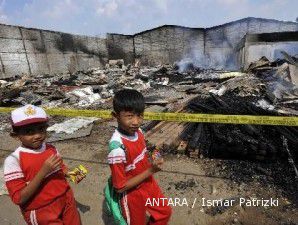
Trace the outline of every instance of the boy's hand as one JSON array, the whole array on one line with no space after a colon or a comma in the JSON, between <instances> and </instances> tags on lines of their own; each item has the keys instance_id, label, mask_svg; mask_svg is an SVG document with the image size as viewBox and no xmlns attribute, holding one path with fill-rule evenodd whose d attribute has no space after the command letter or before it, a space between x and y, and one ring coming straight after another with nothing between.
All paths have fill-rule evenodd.
<instances>
[{"instance_id":1,"label":"boy's hand","mask_svg":"<svg viewBox=\"0 0 298 225\"><path fill-rule=\"evenodd\" d=\"M61 157L60 157L56 155L51 155L44 163L41 169L45 176L49 173L59 168L60 166L61 168L62 161Z\"/></svg>"},{"instance_id":2,"label":"boy's hand","mask_svg":"<svg viewBox=\"0 0 298 225\"><path fill-rule=\"evenodd\" d=\"M164 162L163 158L157 158L157 159L153 161L152 166L152 172L155 173L160 171L161 169L162 171L162 166Z\"/></svg>"}]
</instances>

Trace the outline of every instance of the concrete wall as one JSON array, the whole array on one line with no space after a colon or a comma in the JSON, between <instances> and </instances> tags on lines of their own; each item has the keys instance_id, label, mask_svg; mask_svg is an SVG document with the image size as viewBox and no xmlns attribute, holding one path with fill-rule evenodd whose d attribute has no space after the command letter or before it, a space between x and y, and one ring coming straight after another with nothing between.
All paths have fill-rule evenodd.
<instances>
[{"instance_id":1,"label":"concrete wall","mask_svg":"<svg viewBox=\"0 0 298 225\"><path fill-rule=\"evenodd\" d=\"M271 61L284 58L284 57L281 51L285 51L289 54L298 57L298 32L279 32L277 33L271 33L253 34L249 34L245 36L244 41L241 48L239 52L240 62L239 62L244 69L248 68L249 64L259 59L263 56L265 56Z\"/></svg>"},{"instance_id":2,"label":"concrete wall","mask_svg":"<svg viewBox=\"0 0 298 225\"><path fill-rule=\"evenodd\" d=\"M242 66L238 62L237 54L239 50L238 47L241 41L246 34L265 33L279 32L290 31L298 31L298 23L288 22L284 22L272 20L250 18L245 19L233 22L223 25L206 29L206 40L205 47L206 57L210 62L209 66L220 69L238 69Z\"/></svg>"},{"instance_id":3,"label":"concrete wall","mask_svg":"<svg viewBox=\"0 0 298 225\"><path fill-rule=\"evenodd\" d=\"M100 67L104 65L108 59L118 59L123 58L126 63L133 63L136 59L140 59L143 65L153 65L178 62L191 61L198 66L211 67L219 69L240 69L243 55L238 53L243 51L239 46L246 34L279 32L288 31L298 31L298 23L292 22L284 22L273 20L251 18L247 18L222 25L205 29L201 28L189 28L171 25L167 25L133 35L107 34L107 39L77 35L73 35L64 33L4 25L0 25L0 79L22 74L29 74L73 72L87 69L91 67ZM269 51L260 51L260 54L266 53ZM247 51L254 52L253 47Z\"/></svg>"},{"instance_id":4,"label":"concrete wall","mask_svg":"<svg viewBox=\"0 0 298 225\"><path fill-rule=\"evenodd\" d=\"M110 59L124 59L124 60L126 64L135 62L134 61L135 57L133 36L129 35L109 34L107 34L107 47L109 58Z\"/></svg>"},{"instance_id":5,"label":"concrete wall","mask_svg":"<svg viewBox=\"0 0 298 225\"><path fill-rule=\"evenodd\" d=\"M178 26L166 25L136 34L132 36L112 34L108 37L109 49L113 49L112 56L114 59L122 56L129 55L129 60L126 56L126 62L132 63L134 58L139 58L144 65L154 65L167 63L171 64L177 62L192 61L195 65L220 69L231 69L235 70L240 69L241 65L238 58L239 46L243 38L247 34L270 32L298 31L298 23L292 22L285 22L274 20L251 18L244 19L218 26L205 29L201 28L190 28Z\"/></svg>"},{"instance_id":6,"label":"concrete wall","mask_svg":"<svg viewBox=\"0 0 298 225\"><path fill-rule=\"evenodd\" d=\"M204 33L203 29L196 29L186 28L174 26L166 26L136 34L134 37L135 57L140 59L143 64L155 65L158 64L172 63L179 60L183 58L203 57L204 53Z\"/></svg>"},{"instance_id":7,"label":"concrete wall","mask_svg":"<svg viewBox=\"0 0 298 225\"><path fill-rule=\"evenodd\" d=\"M246 57L245 65L247 66L252 62L256 61L262 57L262 56L266 56L270 61L273 61L279 58L283 58L283 55L279 52L284 51L285 51L289 54L298 56L298 41L296 42L287 42L267 43L260 43L255 45L251 45L246 48Z\"/></svg>"},{"instance_id":8,"label":"concrete wall","mask_svg":"<svg viewBox=\"0 0 298 225\"><path fill-rule=\"evenodd\" d=\"M1 51L0 55L1 67L1 75L5 73L5 74L9 75L15 72L15 71L19 71L21 73L28 73L29 71L29 66L27 57L25 51L24 47L24 43L21 35L20 28L17 27L1 26L0 33L0 51Z\"/></svg>"},{"instance_id":9,"label":"concrete wall","mask_svg":"<svg viewBox=\"0 0 298 225\"><path fill-rule=\"evenodd\" d=\"M37 74L48 74L79 71L87 69L91 67L101 67L107 62L108 54L106 46L106 40L99 38L75 35L57 32L4 25L0 25L0 78L5 78L17 75L28 74L36 75Z\"/></svg>"}]
</instances>

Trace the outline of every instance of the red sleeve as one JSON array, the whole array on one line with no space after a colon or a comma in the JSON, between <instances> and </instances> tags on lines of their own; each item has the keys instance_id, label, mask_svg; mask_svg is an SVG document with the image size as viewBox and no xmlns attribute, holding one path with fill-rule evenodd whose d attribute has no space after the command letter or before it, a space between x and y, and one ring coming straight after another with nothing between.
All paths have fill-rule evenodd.
<instances>
[{"instance_id":1,"label":"red sleeve","mask_svg":"<svg viewBox=\"0 0 298 225\"><path fill-rule=\"evenodd\" d=\"M62 162L61 168L64 174L67 174L68 170L68 167L65 165L63 159Z\"/></svg>"},{"instance_id":2,"label":"red sleeve","mask_svg":"<svg viewBox=\"0 0 298 225\"><path fill-rule=\"evenodd\" d=\"M58 150L52 145L47 143L47 147L53 149L51 150L55 153L54 154L56 153L59 157L61 157L62 160L62 157ZM63 159L62 162L61 168L64 174L66 174L68 171L68 167L65 165Z\"/></svg>"},{"instance_id":3,"label":"red sleeve","mask_svg":"<svg viewBox=\"0 0 298 225\"><path fill-rule=\"evenodd\" d=\"M23 179L19 178L21 179L16 179L9 181L6 182L6 186L8 190L10 197L14 203L18 205L20 204L21 190L26 186L26 182Z\"/></svg>"},{"instance_id":4,"label":"red sleeve","mask_svg":"<svg viewBox=\"0 0 298 225\"><path fill-rule=\"evenodd\" d=\"M113 187L118 190L124 188L126 184L127 180L125 173L125 167L123 163L117 163L115 164L110 164L111 171L112 175L112 179Z\"/></svg>"}]
</instances>

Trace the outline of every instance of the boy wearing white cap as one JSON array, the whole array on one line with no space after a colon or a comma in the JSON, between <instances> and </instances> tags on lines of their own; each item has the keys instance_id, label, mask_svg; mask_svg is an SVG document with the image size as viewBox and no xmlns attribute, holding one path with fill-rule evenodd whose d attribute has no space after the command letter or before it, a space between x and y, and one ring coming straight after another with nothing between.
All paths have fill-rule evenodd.
<instances>
[{"instance_id":1,"label":"boy wearing white cap","mask_svg":"<svg viewBox=\"0 0 298 225\"><path fill-rule=\"evenodd\" d=\"M35 225L40 224L44 225L49 224L80 225L81 223L79 214L77 210L73 193L68 183L65 178L65 167L59 154L54 146L45 143L48 118L46 113L42 108L31 105L27 105L16 109L11 113L12 131L11 136L15 137L21 142L21 146L17 148L14 152L7 157L4 163L4 177L9 194L13 202L19 206L26 222L30 225Z\"/></svg>"}]
</instances>

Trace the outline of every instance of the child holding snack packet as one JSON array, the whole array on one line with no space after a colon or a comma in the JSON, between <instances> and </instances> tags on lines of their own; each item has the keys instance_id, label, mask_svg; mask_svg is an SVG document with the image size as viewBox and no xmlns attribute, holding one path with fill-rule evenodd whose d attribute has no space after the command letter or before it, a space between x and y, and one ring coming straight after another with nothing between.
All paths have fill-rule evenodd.
<instances>
[{"instance_id":1,"label":"child holding snack packet","mask_svg":"<svg viewBox=\"0 0 298 225\"><path fill-rule=\"evenodd\" d=\"M106 201L108 209L112 213L115 220L118 224L142 225L146 225L146 213L150 213L149 225L167 225L171 215L172 209L167 205L167 201L164 201L164 204L153 206L146 204L147 200L151 199L165 198L159 186L153 176L153 174L160 171L164 161L156 150L152 156L152 162L150 162L148 152L146 146L144 135L140 129L143 120L143 116L145 105L143 94L135 90L125 89L116 93L113 102L114 111L113 116L117 119L118 127L115 131L109 143L108 163L110 164L111 172L111 176L105 190Z\"/></svg>"},{"instance_id":2,"label":"child holding snack packet","mask_svg":"<svg viewBox=\"0 0 298 225\"><path fill-rule=\"evenodd\" d=\"M12 131L11 136L16 138L22 143L19 147L5 159L4 166L4 177L7 188L12 201L20 207L23 216L27 224L32 225L40 224L45 225L49 224L80 225L81 221L76 205L73 193L65 177L66 167L63 162L60 155L55 147L45 142L47 134L48 121L48 117L46 113L42 108L31 105L27 105L16 109L11 112Z\"/></svg>"}]
</instances>

